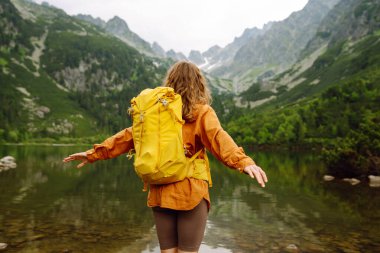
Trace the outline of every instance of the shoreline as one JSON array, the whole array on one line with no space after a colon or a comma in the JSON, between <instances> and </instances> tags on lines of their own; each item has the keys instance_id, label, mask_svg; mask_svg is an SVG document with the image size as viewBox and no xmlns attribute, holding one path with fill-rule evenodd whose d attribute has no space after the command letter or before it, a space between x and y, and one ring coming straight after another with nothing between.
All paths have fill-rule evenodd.
<instances>
[{"instance_id":1,"label":"shoreline","mask_svg":"<svg viewBox=\"0 0 380 253\"><path fill-rule=\"evenodd\" d=\"M323 146L319 144L312 145L314 144L298 144L294 145L278 144L272 144L250 145L243 145L245 144L240 145L246 150L253 152L258 151L280 151L305 152L309 152L320 153L323 148ZM0 143L0 146L58 146L56 147L63 146L61 147L68 146L93 146L95 143L61 143L57 142L53 143L47 142L28 142L14 143L10 143L4 142L6 143Z\"/></svg>"}]
</instances>

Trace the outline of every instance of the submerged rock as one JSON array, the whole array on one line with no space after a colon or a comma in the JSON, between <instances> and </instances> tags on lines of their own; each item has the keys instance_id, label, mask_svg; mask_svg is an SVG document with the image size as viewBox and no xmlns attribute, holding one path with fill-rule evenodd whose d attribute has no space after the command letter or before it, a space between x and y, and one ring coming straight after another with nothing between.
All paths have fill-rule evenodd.
<instances>
[{"instance_id":1,"label":"submerged rock","mask_svg":"<svg viewBox=\"0 0 380 253\"><path fill-rule=\"evenodd\" d=\"M0 160L1 162L10 163L15 162L15 158L11 156L6 156L1 159Z\"/></svg>"},{"instance_id":2,"label":"submerged rock","mask_svg":"<svg viewBox=\"0 0 380 253\"><path fill-rule=\"evenodd\" d=\"M4 243L0 243L0 250L5 250L7 248L8 244Z\"/></svg>"},{"instance_id":3,"label":"submerged rock","mask_svg":"<svg viewBox=\"0 0 380 253\"><path fill-rule=\"evenodd\" d=\"M335 177L330 175L324 175L323 177L324 181L331 181L335 179Z\"/></svg>"},{"instance_id":4,"label":"submerged rock","mask_svg":"<svg viewBox=\"0 0 380 253\"><path fill-rule=\"evenodd\" d=\"M368 177L369 179L369 186L372 187L380 187L380 176L369 175Z\"/></svg>"},{"instance_id":5,"label":"submerged rock","mask_svg":"<svg viewBox=\"0 0 380 253\"><path fill-rule=\"evenodd\" d=\"M297 245L293 244L290 244L285 248L285 252L293 253L300 252L299 247L298 249Z\"/></svg>"},{"instance_id":6,"label":"submerged rock","mask_svg":"<svg viewBox=\"0 0 380 253\"><path fill-rule=\"evenodd\" d=\"M360 183L360 180L359 180L355 178L344 178L343 181L348 182L352 185L356 185Z\"/></svg>"},{"instance_id":7,"label":"submerged rock","mask_svg":"<svg viewBox=\"0 0 380 253\"><path fill-rule=\"evenodd\" d=\"M15 158L11 156L6 156L0 159L0 172L3 171L4 171L18 167L17 166L17 165L15 161Z\"/></svg>"}]
</instances>

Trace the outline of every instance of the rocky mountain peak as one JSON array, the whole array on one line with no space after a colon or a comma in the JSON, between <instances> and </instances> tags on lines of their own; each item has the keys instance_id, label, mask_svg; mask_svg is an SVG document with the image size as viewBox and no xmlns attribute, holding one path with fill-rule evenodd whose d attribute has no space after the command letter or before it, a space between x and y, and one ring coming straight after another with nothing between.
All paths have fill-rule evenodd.
<instances>
[{"instance_id":1,"label":"rocky mountain peak","mask_svg":"<svg viewBox=\"0 0 380 253\"><path fill-rule=\"evenodd\" d=\"M187 59L185 55L184 54L180 52L176 52L172 49L170 49L170 50L166 52L167 57L171 58L175 60L185 60Z\"/></svg>"},{"instance_id":2,"label":"rocky mountain peak","mask_svg":"<svg viewBox=\"0 0 380 253\"><path fill-rule=\"evenodd\" d=\"M124 20L117 16L115 16L107 22L106 25L107 30L113 31L117 32L121 34L122 33L130 32L131 31L128 26L125 20Z\"/></svg>"},{"instance_id":3,"label":"rocky mountain peak","mask_svg":"<svg viewBox=\"0 0 380 253\"><path fill-rule=\"evenodd\" d=\"M166 57L166 53L164 49L155 41L155 43L154 41L152 45L152 49L158 56L165 57Z\"/></svg>"},{"instance_id":4,"label":"rocky mountain peak","mask_svg":"<svg viewBox=\"0 0 380 253\"><path fill-rule=\"evenodd\" d=\"M106 22L100 18L99 17L95 18L93 16L85 14L80 14L73 16L75 17L82 20L86 21L95 25L99 27L104 28L106 26Z\"/></svg>"},{"instance_id":5,"label":"rocky mountain peak","mask_svg":"<svg viewBox=\"0 0 380 253\"><path fill-rule=\"evenodd\" d=\"M188 58L189 60L198 65L205 63L205 61L202 55L199 51L193 50L191 50L191 51Z\"/></svg>"},{"instance_id":6,"label":"rocky mountain peak","mask_svg":"<svg viewBox=\"0 0 380 253\"><path fill-rule=\"evenodd\" d=\"M244 31L242 36L234 40L234 42L224 48L219 55L213 58L212 67L208 69L213 74L220 77L235 79L238 86L240 91L245 89L254 82L264 73L278 73L290 66L298 59L300 50L306 46L308 42L315 34L321 22L330 10L332 6L338 2L338 0L330 0L327 5L327 0L310 0L303 9L292 13L289 17L281 21L267 23L262 29L253 28Z\"/></svg>"},{"instance_id":7,"label":"rocky mountain peak","mask_svg":"<svg viewBox=\"0 0 380 253\"><path fill-rule=\"evenodd\" d=\"M219 53L222 48L220 46L216 45L213 46L206 51L202 53L203 56L209 58L213 57L214 56L218 53Z\"/></svg>"}]
</instances>

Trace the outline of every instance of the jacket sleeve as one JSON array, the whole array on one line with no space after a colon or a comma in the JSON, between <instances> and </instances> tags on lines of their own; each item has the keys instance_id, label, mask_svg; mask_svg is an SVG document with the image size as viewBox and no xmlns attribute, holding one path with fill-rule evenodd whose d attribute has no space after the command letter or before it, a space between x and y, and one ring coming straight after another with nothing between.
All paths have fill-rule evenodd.
<instances>
[{"instance_id":1,"label":"jacket sleeve","mask_svg":"<svg viewBox=\"0 0 380 253\"><path fill-rule=\"evenodd\" d=\"M108 138L100 144L95 144L93 148L87 151L86 152L88 160L92 163L98 160L101 160L113 158L125 153L134 148L132 133L132 127L123 130L112 136Z\"/></svg>"},{"instance_id":2,"label":"jacket sleeve","mask_svg":"<svg viewBox=\"0 0 380 253\"><path fill-rule=\"evenodd\" d=\"M237 146L237 145L228 133L224 131L215 112L212 108L208 106L208 110L200 115L200 126L201 132L200 136L203 144L215 157L229 167L238 170L242 172L245 167L251 165L255 164L253 160L248 156L244 152L243 148Z\"/></svg>"}]
</instances>

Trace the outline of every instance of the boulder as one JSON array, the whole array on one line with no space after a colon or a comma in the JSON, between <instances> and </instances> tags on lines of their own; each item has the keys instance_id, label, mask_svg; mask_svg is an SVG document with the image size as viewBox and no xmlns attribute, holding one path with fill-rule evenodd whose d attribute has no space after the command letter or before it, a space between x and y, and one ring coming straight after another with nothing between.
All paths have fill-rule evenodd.
<instances>
[{"instance_id":1,"label":"boulder","mask_svg":"<svg viewBox=\"0 0 380 253\"><path fill-rule=\"evenodd\" d=\"M15 162L15 158L11 156L6 156L0 159L1 162L10 163Z\"/></svg>"},{"instance_id":2,"label":"boulder","mask_svg":"<svg viewBox=\"0 0 380 253\"><path fill-rule=\"evenodd\" d=\"M324 181L331 181L335 179L335 177L330 175L324 175L323 177Z\"/></svg>"},{"instance_id":3,"label":"boulder","mask_svg":"<svg viewBox=\"0 0 380 253\"><path fill-rule=\"evenodd\" d=\"M380 176L369 175L368 177L369 179L369 186L372 187L380 187Z\"/></svg>"},{"instance_id":4,"label":"boulder","mask_svg":"<svg viewBox=\"0 0 380 253\"><path fill-rule=\"evenodd\" d=\"M4 243L0 243L0 250L5 250L7 248L8 244Z\"/></svg>"},{"instance_id":5,"label":"boulder","mask_svg":"<svg viewBox=\"0 0 380 253\"><path fill-rule=\"evenodd\" d=\"M18 167L17 166L17 165L15 161L15 158L11 156L6 156L0 159L0 172L3 171L4 171Z\"/></svg>"},{"instance_id":6,"label":"boulder","mask_svg":"<svg viewBox=\"0 0 380 253\"><path fill-rule=\"evenodd\" d=\"M297 245L293 244L289 244L285 249L285 252L292 253L296 253L300 252L299 247L298 249Z\"/></svg>"}]
</instances>

